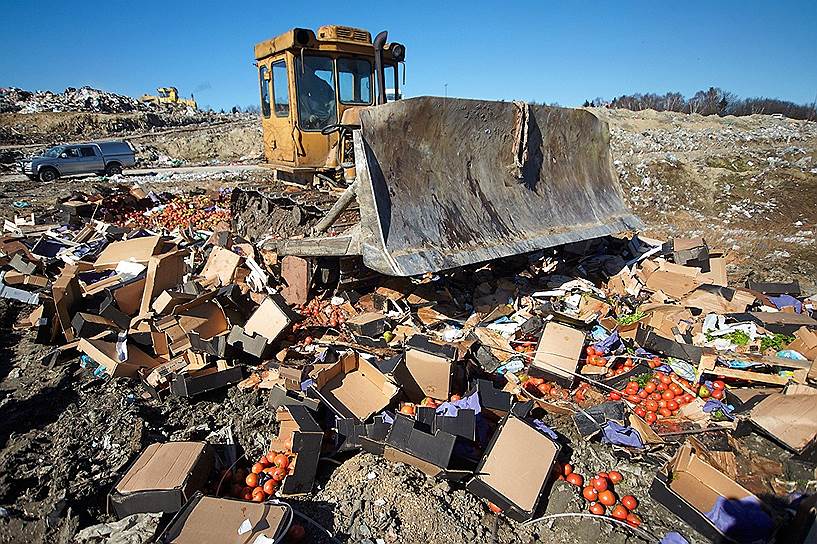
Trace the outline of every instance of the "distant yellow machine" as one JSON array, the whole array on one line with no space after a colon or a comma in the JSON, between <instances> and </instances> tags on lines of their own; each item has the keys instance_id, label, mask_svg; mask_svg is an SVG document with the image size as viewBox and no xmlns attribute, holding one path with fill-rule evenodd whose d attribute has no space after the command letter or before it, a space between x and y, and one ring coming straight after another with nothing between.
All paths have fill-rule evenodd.
<instances>
[{"instance_id":1,"label":"distant yellow machine","mask_svg":"<svg viewBox=\"0 0 817 544\"><path fill-rule=\"evenodd\" d=\"M192 95L190 99L180 98L176 87L159 87L157 91L158 96L144 94L139 100L146 103L163 104L177 104L192 107L193 109L197 109L197 104Z\"/></svg>"}]
</instances>

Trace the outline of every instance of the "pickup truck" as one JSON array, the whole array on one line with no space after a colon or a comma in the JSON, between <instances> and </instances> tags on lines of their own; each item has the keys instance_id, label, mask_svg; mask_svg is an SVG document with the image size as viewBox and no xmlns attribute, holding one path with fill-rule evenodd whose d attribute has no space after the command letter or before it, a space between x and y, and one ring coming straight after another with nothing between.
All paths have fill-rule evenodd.
<instances>
[{"instance_id":1,"label":"pickup truck","mask_svg":"<svg viewBox=\"0 0 817 544\"><path fill-rule=\"evenodd\" d=\"M135 162L134 150L128 143L121 141L102 141L77 144L58 145L47 150L43 154L21 162L22 172L31 179L49 182L61 177L93 173L100 175L113 175L122 173L123 168L134 166Z\"/></svg>"}]
</instances>

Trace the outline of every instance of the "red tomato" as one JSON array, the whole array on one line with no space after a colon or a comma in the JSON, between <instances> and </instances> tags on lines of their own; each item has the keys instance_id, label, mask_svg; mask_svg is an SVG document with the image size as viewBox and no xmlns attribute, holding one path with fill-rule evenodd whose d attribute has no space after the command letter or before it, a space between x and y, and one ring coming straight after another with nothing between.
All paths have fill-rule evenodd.
<instances>
[{"instance_id":1,"label":"red tomato","mask_svg":"<svg viewBox=\"0 0 817 544\"><path fill-rule=\"evenodd\" d=\"M611 516L616 519L621 520L625 520L629 514L628 510L624 506L619 504L615 506L611 512Z\"/></svg>"},{"instance_id":2,"label":"red tomato","mask_svg":"<svg viewBox=\"0 0 817 544\"><path fill-rule=\"evenodd\" d=\"M620 393L614 391L610 391L612 392L608 393L608 397L609 399L614 401L621 400L622 397Z\"/></svg>"},{"instance_id":3,"label":"red tomato","mask_svg":"<svg viewBox=\"0 0 817 544\"><path fill-rule=\"evenodd\" d=\"M591 486L585 486L582 492L583 497L587 500L592 502L598 500L598 491Z\"/></svg>"},{"instance_id":4,"label":"red tomato","mask_svg":"<svg viewBox=\"0 0 817 544\"><path fill-rule=\"evenodd\" d=\"M289 466L289 457L283 454L277 454L273 459L273 464L278 467L285 469Z\"/></svg>"},{"instance_id":5,"label":"red tomato","mask_svg":"<svg viewBox=\"0 0 817 544\"><path fill-rule=\"evenodd\" d=\"M265 467L262 463L257 463L252 466L251 472L255 474L260 474L263 470Z\"/></svg>"},{"instance_id":6,"label":"red tomato","mask_svg":"<svg viewBox=\"0 0 817 544\"><path fill-rule=\"evenodd\" d=\"M679 407L679 403L674 400L668 400L667 403L666 408L667 408L672 411L676 411Z\"/></svg>"},{"instance_id":7,"label":"red tomato","mask_svg":"<svg viewBox=\"0 0 817 544\"><path fill-rule=\"evenodd\" d=\"M626 507L627 509L631 511L636 509L638 505L638 501L634 496L630 495L625 496L621 497L620 501L622 505Z\"/></svg>"},{"instance_id":8,"label":"red tomato","mask_svg":"<svg viewBox=\"0 0 817 544\"><path fill-rule=\"evenodd\" d=\"M644 390L649 394L650 394L656 391L656 384L652 382L648 382L644 387Z\"/></svg>"},{"instance_id":9,"label":"red tomato","mask_svg":"<svg viewBox=\"0 0 817 544\"><path fill-rule=\"evenodd\" d=\"M715 389L721 390L725 388L725 383L721 380L715 380L713 383L714 390Z\"/></svg>"},{"instance_id":10,"label":"red tomato","mask_svg":"<svg viewBox=\"0 0 817 544\"><path fill-rule=\"evenodd\" d=\"M564 476L568 476L574 472L574 470L571 464L569 463L564 463L562 469L562 473Z\"/></svg>"},{"instance_id":11,"label":"red tomato","mask_svg":"<svg viewBox=\"0 0 817 544\"><path fill-rule=\"evenodd\" d=\"M672 411L667 408L660 408L658 413L662 416L664 417L668 417L672 415Z\"/></svg>"},{"instance_id":12,"label":"red tomato","mask_svg":"<svg viewBox=\"0 0 817 544\"><path fill-rule=\"evenodd\" d=\"M657 411L659 407L657 402L652 399L648 399L644 404L645 409L649 412L652 411L652 412Z\"/></svg>"},{"instance_id":13,"label":"red tomato","mask_svg":"<svg viewBox=\"0 0 817 544\"><path fill-rule=\"evenodd\" d=\"M615 494L611 491L606 489L599 492L598 498L598 502L606 506L613 506L616 502Z\"/></svg>"},{"instance_id":14,"label":"red tomato","mask_svg":"<svg viewBox=\"0 0 817 544\"><path fill-rule=\"evenodd\" d=\"M630 525L634 527L636 527L640 526L641 522L641 518L637 515L633 513L629 513L626 518L626 522Z\"/></svg>"},{"instance_id":15,"label":"red tomato","mask_svg":"<svg viewBox=\"0 0 817 544\"><path fill-rule=\"evenodd\" d=\"M590 357L597 355L596 349L592 346L587 346L586 350L586 354L589 358Z\"/></svg>"},{"instance_id":16,"label":"red tomato","mask_svg":"<svg viewBox=\"0 0 817 544\"><path fill-rule=\"evenodd\" d=\"M489 501L488 506L489 510L495 514L500 514L504 511L493 503Z\"/></svg>"},{"instance_id":17,"label":"red tomato","mask_svg":"<svg viewBox=\"0 0 817 544\"><path fill-rule=\"evenodd\" d=\"M610 471L608 475L608 479L609 479L611 483L616 484L621 483L619 482L623 481L623 476L620 472L616 471Z\"/></svg>"},{"instance_id":18,"label":"red tomato","mask_svg":"<svg viewBox=\"0 0 817 544\"><path fill-rule=\"evenodd\" d=\"M595 489L600 492L607 490L608 486L608 482L606 478L596 476L590 480L590 485Z\"/></svg>"},{"instance_id":19,"label":"red tomato","mask_svg":"<svg viewBox=\"0 0 817 544\"><path fill-rule=\"evenodd\" d=\"M711 394L711 397L717 399L722 399L724 396L724 390L722 389L714 389Z\"/></svg>"},{"instance_id":20,"label":"red tomato","mask_svg":"<svg viewBox=\"0 0 817 544\"><path fill-rule=\"evenodd\" d=\"M646 399L648 397L648 393L644 390L642 388L636 395L642 399Z\"/></svg>"},{"instance_id":21,"label":"red tomato","mask_svg":"<svg viewBox=\"0 0 817 544\"><path fill-rule=\"evenodd\" d=\"M672 378L668 375L663 373L659 373L659 379L662 384L667 385L671 384L672 382Z\"/></svg>"},{"instance_id":22,"label":"red tomato","mask_svg":"<svg viewBox=\"0 0 817 544\"><path fill-rule=\"evenodd\" d=\"M591 502L588 509L592 514L601 516L605 514L606 509L603 505L597 502Z\"/></svg>"},{"instance_id":23,"label":"red tomato","mask_svg":"<svg viewBox=\"0 0 817 544\"><path fill-rule=\"evenodd\" d=\"M582 476L576 473L572 473L567 475L565 479L569 483L578 487L583 486L584 480Z\"/></svg>"},{"instance_id":24,"label":"red tomato","mask_svg":"<svg viewBox=\"0 0 817 544\"><path fill-rule=\"evenodd\" d=\"M669 400L674 399L675 395L671 390L665 390L662 394L662 399L667 400Z\"/></svg>"},{"instance_id":25,"label":"red tomato","mask_svg":"<svg viewBox=\"0 0 817 544\"><path fill-rule=\"evenodd\" d=\"M642 400L639 396L634 394L631 394L627 396L627 400L632 403L634 404L638 404L642 402Z\"/></svg>"},{"instance_id":26,"label":"red tomato","mask_svg":"<svg viewBox=\"0 0 817 544\"><path fill-rule=\"evenodd\" d=\"M262 489L263 489L264 493L268 495L272 495L275 493L276 487L276 483L274 480L270 479L265 482Z\"/></svg>"},{"instance_id":27,"label":"red tomato","mask_svg":"<svg viewBox=\"0 0 817 544\"><path fill-rule=\"evenodd\" d=\"M657 417L654 411L648 411L647 414L645 418L646 423L651 425L653 423L657 420Z\"/></svg>"},{"instance_id":28,"label":"red tomato","mask_svg":"<svg viewBox=\"0 0 817 544\"><path fill-rule=\"evenodd\" d=\"M650 394L649 398L653 400L659 401L662 399L661 394L662 393L656 392Z\"/></svg>"},{"instance_id":29,"label":"red tomato","mask_svg":"<svg viewBox=\"0 0 817 544\"><path fill-rule=\"evenodd\" d=\"M643 409L645 408L640 407L636 407L634 411L634 413L638 416L642 418L646 417L646 410Z\"/></svg>"}]
</instances>

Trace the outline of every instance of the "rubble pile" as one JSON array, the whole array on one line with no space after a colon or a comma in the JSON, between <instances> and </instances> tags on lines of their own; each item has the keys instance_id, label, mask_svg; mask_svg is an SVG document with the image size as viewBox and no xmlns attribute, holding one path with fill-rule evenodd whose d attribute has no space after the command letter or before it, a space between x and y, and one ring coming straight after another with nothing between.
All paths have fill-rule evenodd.
<instances>
[{"instance_id":1,"label":"rubble pile","mask_svg":"<svg viewBox=\"0 0 817 544\"><path fill-rule=\"evenodd\" d=\"M161 111L157 105L143 102L131 97L92 88L87 85L78 89L71 87L65 89L63 93L54 93L50 91L29 91L13 87L4 88L0 89L0 113L16 112L21 113L60 112L119 113Z\"/></svg>"},{"instance_id":2,"label":"rubble pile","mask_svg":"<svg viewBox=\"0 0 817 544\"><path fill-rule=\"evenodd\" d=\"M0 296L31 308L18 325L50 348L40 362L49 367L78 363L100 388L125 379L139 387L133 402L157 406L187 398L191 404L219 390L263 396L264 406L247 417L269 416L269 439L238 442L228 430L203 440L185 439L152 444L118 469L115 486L98 491L118 519L160 512L169 523L153 524L160 540L241 537L248 542L326 538L326 530L305 514L313 499L340 500L331 486L321 489L320 467L328 463L353 464L347 457L361 451L377 457L380 469L395 463L414 467L456 496L456 505L479 505L505 521L517 537L566 516L588 516L647 541L733 541L802 540L810 528L811 497L804 495L817 459L817 298L802 293L798 283L751 282L729 285L724 255L699 238L659 241L642 236L605 238L418 278L359 277L337 282L336 271L324 263L263 251L233 233L221 206L227 193L170 196L120 186L92 196L78 194L60 204L59 223L7 222L0 249ZM406 529L386 514L380 527L355 528L355 538L400 541ZM777 446L776 457L758 454L746 440L760 435ZM664 508L687 527L686 535L671 534ZM380 476L361 474L361 498ZM397 477L408 483L416 473L395 467ZM485 528L474 529L471 539L489 538ZM145 517L123 525L145 525Z\"/></svg>"}]
</instances>

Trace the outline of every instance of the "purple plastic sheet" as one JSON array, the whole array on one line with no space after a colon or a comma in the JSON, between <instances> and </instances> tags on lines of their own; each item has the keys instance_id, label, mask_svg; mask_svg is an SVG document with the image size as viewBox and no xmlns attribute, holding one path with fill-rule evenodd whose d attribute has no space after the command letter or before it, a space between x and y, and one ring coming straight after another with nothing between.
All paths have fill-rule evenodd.
<instances>
[{"instance_id":1,"label":"purple plastic sheet","mask_svg":"<svg viewBox=\"0 0 817 544\"><path fill-rule=\"evenodd\" d=\"M481 406L479 401L478 394L476 392L457 401L448 401L441 404L436 408L436 414L448 417L456 417L459 409L473 409L476 415L480 414L481 410Z\"/></svg>"},{"instance_id":2,"label":"purple plastic sheet","mask_svg":"<svg viewBox=\"0 0 817 544\"><path fill-rule=\"evenodd\" d=\"M602 428L603 441L611 444L628 447L639 448L644 448L643 442L640 436L636 430L630 427L622 425L613 420L609 420Z\"/></svg>"},{"instance_id":3,"label":"purple plastic sheet","mask_svg":"<svg viewBox=\"0 0 817 544\"><path fill-rule=\"evenodd\" d=\"M759 498L752 496L739 499L727 499L723 497L718 497L713 508L704 515L723 533L740 544L758 544L767 542L774 528L774 523L767 513L762 509Z\"/></svg>"},{"instance_id":4,"label":"purple plastic sheet","mask_svg":"<svg viewBox=\"0 0 817 544\"><path fill-rule=\"evenodd\" d=\"M732 408L728 405L724 403L717 399L709 398L702 409L706 413L710 413L719 410L721 410L724 415L731 420L735 418L732 413Z\"/></svg>"},{"instance_id":5,"label":"purple plastic sheet","mask_svg":"<svg viewBox=\"0 0 817 544\"><path fill-rule=\"evenodd\" d=\"M558 435L540 419L534 419L530 421L536 429L553 439L554 441L558 440Z\"/></svg>"},{"instance_id":6,"label":"purple plastic sheet","mask_svg":"<svg viewBox=\"0 0 817 544\"><path fill-rule=\"evenodd\" d=\"M660 542L660 544L689 544L689 541L679 533L674 531L668 533L664 536Z\"/></svg>"},{"instance_id":7,"label":"purple plastic sheet","mask_svg":"<svg viewBox=\"0 0 817 544\"><path fill-rule=\"evenodd\" d=\"M802 312L802 304L799 300L792 296L787 294L783 294L778 296L772 296L768 297L771 302L779 309L790 306L794 307L795 310L798 314Z\"/></svg>"},{"instance_id":8,"label":"purple plastic sheet","mask_svg":"<svg viewBox=\"0 0 817 544\"><path fill-rule=\"evenodd\" d=\"M618 331L613 331L608 337L594 345L595 349L601 351L605 354L615 351L623 345L620 338Z\"/></svg>"}]
</instances>

